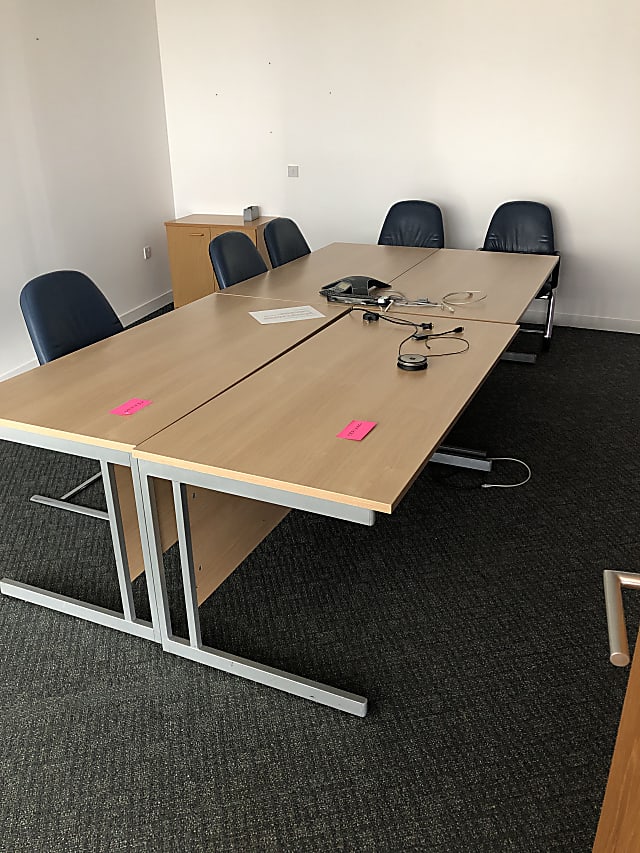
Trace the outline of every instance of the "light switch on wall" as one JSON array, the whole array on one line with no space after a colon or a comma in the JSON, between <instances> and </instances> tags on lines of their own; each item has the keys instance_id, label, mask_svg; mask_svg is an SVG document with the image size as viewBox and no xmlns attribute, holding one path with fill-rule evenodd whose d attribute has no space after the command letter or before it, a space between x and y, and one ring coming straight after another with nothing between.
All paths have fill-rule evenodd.
<instances>
[{"instance_id":1,"label":"light switch on wall","mask_svg":"<svg viewBox=\"0 0 640 853\"><path fill-rule=\"evenodd\" d=\"M288 165L288 177L293 178L295 178L299 177L299 166L297 165Z\"/></svg>"}]
</instances>

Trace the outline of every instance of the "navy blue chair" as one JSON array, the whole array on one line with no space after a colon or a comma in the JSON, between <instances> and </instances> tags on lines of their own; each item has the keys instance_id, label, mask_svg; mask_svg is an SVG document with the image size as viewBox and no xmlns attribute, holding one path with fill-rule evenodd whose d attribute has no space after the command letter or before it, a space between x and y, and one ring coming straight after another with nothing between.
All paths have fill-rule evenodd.
<instances>
[{"instance_id":1,"label":"navy blue chair","mask_svg":"<svg viewBox=\"0 0 640 853\"><path fill-rule=\"evenodd\" d=\"M215 274L221 289L225 289L267 271L267 266L251 239L244 233L237 231L229 231L218 236L209 243L209 254Z\"/></svg>"},{"instance_id":2,"label":"navy blue chair","mask_svg":"<svg viewBox=\"0 0 640 853\"><path fill-rule=\"evenodd\" d=\"M531 201L512 201L500 205L493 215L488 228L482 250L496 252L508 252L560 256L555 247L553 223L550 209L542 203ZM559 261L551 275L543 285L535 298L547 300L546 317L542 328L521 329L543 335L543 347L546 351L550 346L560 265Z\"/></svg>"},{"instance_id":3,"label":"navy blue chair","mask_svg":"<svg viewBox=\"0 0 640 853\"><path fill-rule=\"evenodd\" d=\"M417 200L408 200L395 203L388 211L379 236L378 245L384 245L431 248L444 248L444 228L441 210L436 204L427 201Z\"/></svg>"},{"instance_id":4,"label":"navy blue chair","mask_svg":"<svg viewBox=\"0 0 640 853\"><path fill-rule=\"evenodd\" d=\"M123 330L122 324L109 302L96 285L82 272L70 270L62 270L48 273L34 278L25 285L20 294L20 306L38 361L42 365L114 335ZM109 515L104 511L71 503L69 499L100 478L99 472L59 498L52 498L41 495L32 495L31 501L86 515L107 519Z\"/></svg>"},{"instance_id":5,"label":"navy blue chair","mask_svg":"<svg viewBox=\"0 0 640 853\"><path fill-rule=\"evenodd\" d=\"M270 221L264 229L264 239L272 266L276 268L310 253L310 248L296 223L292 219L280 217Z\"/></svg>"},{"instance_id":6,"label":"navy blue chair","mask_svg":"<svg viewBox=\"0 0 640 853\"><path fill-rule=\"evenodd\" d=\"M20 305L29 334L40 364L46 363L121 332L123 327L113 308L98 287L84 274L78 271L63 270L48 273L33 279L24 286L20 295Z\"/></svg>"}]
</instances>

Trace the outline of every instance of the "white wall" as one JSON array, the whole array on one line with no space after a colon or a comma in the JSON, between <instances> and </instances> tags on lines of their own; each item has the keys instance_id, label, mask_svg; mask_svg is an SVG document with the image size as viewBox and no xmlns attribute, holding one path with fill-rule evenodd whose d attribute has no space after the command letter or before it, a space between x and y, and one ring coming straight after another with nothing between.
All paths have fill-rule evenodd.
<instances>
[{"instance_id":1,"label":"white wall","mask_svg":"<svg viewBox=\"0 0 640 853\"><path fill-rule=\"evenodd\" d=\"M0 0L0 170L2 189L0 204L0 378L36 361L18 307L18 292L29 278L55 268L82 269L100 286L123 319L130 320L166 301L170 285L163 221L174 216L154 0L108 0ZM152 258L144 262L142 246L152 245Z\"/></svg>"},{"instance_id":2,"label":"white wall","mask_svg":"<svg viewBox=\"0 0 640 853\"><path fill-rule=\"evenodd\" d=\"M492 210L505 199L529 198L547 202L553 209L558 245L563 255L557 317L570 324L640 331L640 281L636 246L640 227L640 49L640 4L635 0L564 0L539 0L535 7L506 0L397 0L393 1L326 0L321 4L303 4L289 0L248 0L234 5L201 0L156 0L176 213L238 213L248 204L260 204L264 213L295 217L314 248L334 240L375 242L386 208L397 199L415 197L437 201L444 210L448 246L468 248L481 244ZM286 178L288 164L300 164L300 179Z\"/></svg>"}]
</instances>

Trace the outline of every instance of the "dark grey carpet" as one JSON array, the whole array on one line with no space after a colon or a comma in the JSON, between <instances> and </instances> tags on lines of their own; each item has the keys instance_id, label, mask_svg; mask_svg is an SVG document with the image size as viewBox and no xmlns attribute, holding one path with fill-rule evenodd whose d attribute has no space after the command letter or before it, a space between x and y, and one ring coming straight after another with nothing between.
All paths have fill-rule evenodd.
<instances>
[{"instance_id":1,"label":"dark grey carpet","mask_svg":"<svg viewBox=\"0 0 640 853\"><path fill-rule=\"evenodd\" d=\"M518 489L479 489L483 475L431 466L394 514L369 529L293 512L201 610L206 643L369 696L370 712L364 721L164 654L156 645L9 599L0 599L1 720L0 757L0 851L92 851L434 851L589 851L594 837L628 673L609 665L601 577L603 568L640 570L637 368L639 341L635 336L558 328L551 352L535 366L500 363L457 427L454 441L526 460L534 470L530 484ZM118 598L106 524L27 503L32 491L62 492L90 467L84 461L4 443L1 452L2 574L114 608ZM640 595L625 602L631 637L640 618ZM519 480L522 469L504 462L493 478L503 482ZM170 553L166 571L175 577L175 555ZM143 579L135 584L139 603L145 598Z\"/></svg>"}]
</instances>

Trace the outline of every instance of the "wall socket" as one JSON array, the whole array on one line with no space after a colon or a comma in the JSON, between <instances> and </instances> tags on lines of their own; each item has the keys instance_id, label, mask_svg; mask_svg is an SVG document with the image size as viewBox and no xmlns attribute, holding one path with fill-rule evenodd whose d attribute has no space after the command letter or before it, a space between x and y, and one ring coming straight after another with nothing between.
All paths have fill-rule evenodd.
<instances>
[{"instance_id":1,"label":"wall socket","mask_svg":"<svg viewBox=\"0 0 640 853\"><path fill-rule=\"evenodd\" d=\"M151 246L144 246L143 249L143 256L144 260L147 260L151 258L152 252Z\"/></svg>"},{"instance_id":2,"label":"wall socket","mask_svg":"<svg viewBox=\"0 0 640 853\"><path fill-rule=\"evenodd\" d=\"M291 178L298 178L299 176L299 166L297 165L288 165L287 170L288 168L288 177Z\"/></svg>"}]
</instances>

